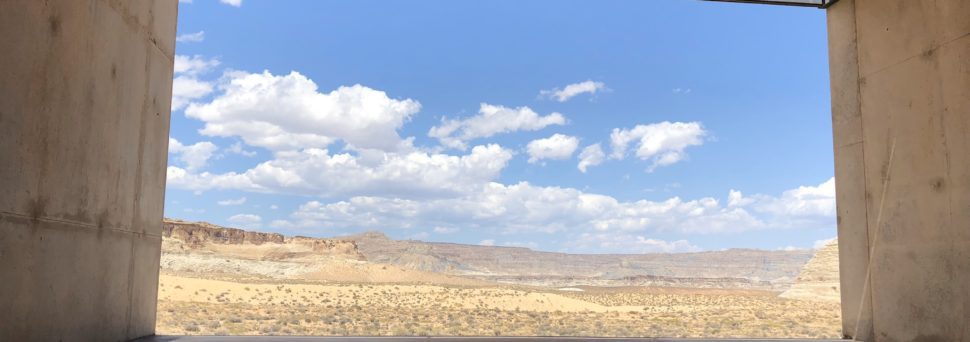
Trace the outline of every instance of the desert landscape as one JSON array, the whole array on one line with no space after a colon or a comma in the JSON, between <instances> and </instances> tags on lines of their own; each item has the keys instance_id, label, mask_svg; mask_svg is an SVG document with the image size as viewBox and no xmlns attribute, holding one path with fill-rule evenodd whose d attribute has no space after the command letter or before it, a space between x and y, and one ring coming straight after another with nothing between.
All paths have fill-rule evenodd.
<instances>
[{"instance_id":1,"label":"desert landscape","mask_svg":"<svg viewBox=\"0 0 970 342\"><path fill-rule=\"evenodd\" d=\"M841 324L838 284L837 243L832 243L818 250L773 251L743 250L693 253L624 255L587 255L539 252L523 248L467 245L391 239L375 232L329 239L296 237L226 228L204 223L165 220L160 273L157 334L240 335L487 336L766 337L839 338Z\"/></svg>"}]
</instances>

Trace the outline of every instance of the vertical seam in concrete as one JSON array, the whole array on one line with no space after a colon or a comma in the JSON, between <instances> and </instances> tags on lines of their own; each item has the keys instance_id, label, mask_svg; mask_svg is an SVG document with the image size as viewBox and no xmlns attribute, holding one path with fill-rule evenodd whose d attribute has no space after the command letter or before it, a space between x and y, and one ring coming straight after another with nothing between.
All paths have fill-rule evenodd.
<instances>
[{"instance_id":1,"label":"vertical seam in concrete","mask_svg":"<svg viewBox=\"0 0 970 342\"><path fill-rule=\"evenodd\" d=\"M855 330L852 337L855 339L859 338L860 325L864 313L868 307L868 312L870 325L866 328L874 334L875 329L872 317L872 298L870 286L871 280L871 264L872 254L871 237L869 223L868 169L866 161L865 117L862 112L863 105L862 86L862 69L860 63L860 51L859 47L861 38L858 33L858 9L856 1L852 1L852 35L854 38L856 73L856 82L855 89L858 108L855 108L858 112L860 123L860 132L862 175L863 185L865 189L863 194L866 238L866 272L859 304L855 325ZM865 297L868 297L868 305L867 307ZM867 336L868 339L873 336Z\"/></svg>"},{"instance_id":2,"label":"vertical seam in concrete","mask_svg":"<svg viewBox=\"0 0 970 342\"><path fill-rule=\"evenodd\" d=\"M143 183L146 125L146 113L148 113L148 100L150 97L150 93L152 77L146 76L145 79L143 99L141 110L138 114L139 122L139 136L138 153L136 161L135 183L133 188L135 192L135 196L132 203L132 212L136 214L132 215L131 229L134 230L137 223L142 218L137 213L142 201L143 191ZM132 237L129 259L129 265L128 284L129 292L128 307L126 317L126 336L131 338L132 317L131 312L134 304L135 296L133 284L135 279L134 270L136 256L135 241L136 239L140 240L144 238L144 234L138 234ZM151 57L151 44L146 50L146 58L144 62L145 75L150 75Z\"/></svg>"}]
</instances>

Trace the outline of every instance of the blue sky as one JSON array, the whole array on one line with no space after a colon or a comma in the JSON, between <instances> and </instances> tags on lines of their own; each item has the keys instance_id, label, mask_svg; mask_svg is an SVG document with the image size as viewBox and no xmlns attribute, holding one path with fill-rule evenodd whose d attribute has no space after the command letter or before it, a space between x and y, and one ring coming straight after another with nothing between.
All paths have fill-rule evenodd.
<instances>
[{"instance_id":1,"label":"blue sky","mask_svg":"<svg viewBox=\"0 0 970 342\"><path fill-rule=\"evenodd\" d=\"M249 229L325 237L378 229L395 238L528 247L541 250L592 253L678 252L730 248L808 248L835 235L832 148L824 10L688 1L330 1L182 0L180 8L165 216Z\"/></svg>"}]
</instances>

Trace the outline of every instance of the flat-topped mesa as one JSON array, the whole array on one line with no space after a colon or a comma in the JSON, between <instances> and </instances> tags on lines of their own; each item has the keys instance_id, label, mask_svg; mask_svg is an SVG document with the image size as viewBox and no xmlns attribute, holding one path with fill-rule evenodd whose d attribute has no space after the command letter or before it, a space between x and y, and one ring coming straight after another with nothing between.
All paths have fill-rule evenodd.
<instances>
[{"instance_id":1,"label":"flat-topped mesa","mask_svg":"<svg viewBox=\"0 0 970 342\"><path fill-rule=\"evenodd\" d=\"M274 233L265 233L246 231L241 229L221 227L204 222L190 222L177 220L165 219L162 226L162 235L180 240L191 246L199 246L206 243L225 244L240 244L247 243L257 245L268 243L274 243L281 244L285 242L285 238L282 234Z\"/></svg>"}]
</instances>

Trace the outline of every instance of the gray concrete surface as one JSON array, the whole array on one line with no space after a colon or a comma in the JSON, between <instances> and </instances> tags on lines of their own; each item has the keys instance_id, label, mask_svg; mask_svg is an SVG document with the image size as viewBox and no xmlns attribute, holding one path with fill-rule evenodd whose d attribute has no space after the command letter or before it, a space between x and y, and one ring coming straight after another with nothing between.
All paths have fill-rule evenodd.
<instances>
[{"instance_id":1,"label":"gray concrete surface","mask_svg":"<svg viewBox=\"0 0 970 342\"><path fill-rule=\"evenodd\" d=\"M828 9L840 257L844 327L847 335L867 341L970 341L970 151L970 0L915 1L911 0L842 0Z\"/></svg>"},{"instance_id":2,"label":"gray concrete surface","mask_svg":"<svg viewBox=\"0 0 970 342\"><path fill-rule=\"evenodd\" d=\"M0 220L0 341L121 341L154 333L161 222L164 196L177 0L57 0L53 1L5 0L0 1Z\"/></svg>"},{"instance_id":3,"label":"gray concrete surface","mask_svg":"<svg viewBox=\"0 0 970 342\"><path fill-rule=\"evenodd\" d=\"M579 337L315 337L297 336L293 337L285 336L235 336L231 337L221 336L151 336L135 340L138 342L228 342L232 341L253 342L364 342L368 341L385 342L571 342L588 341L611 342L835 342L844 340L790 339L688 339L666 338L601 338Z\"/></svg>"}]
</instances>

